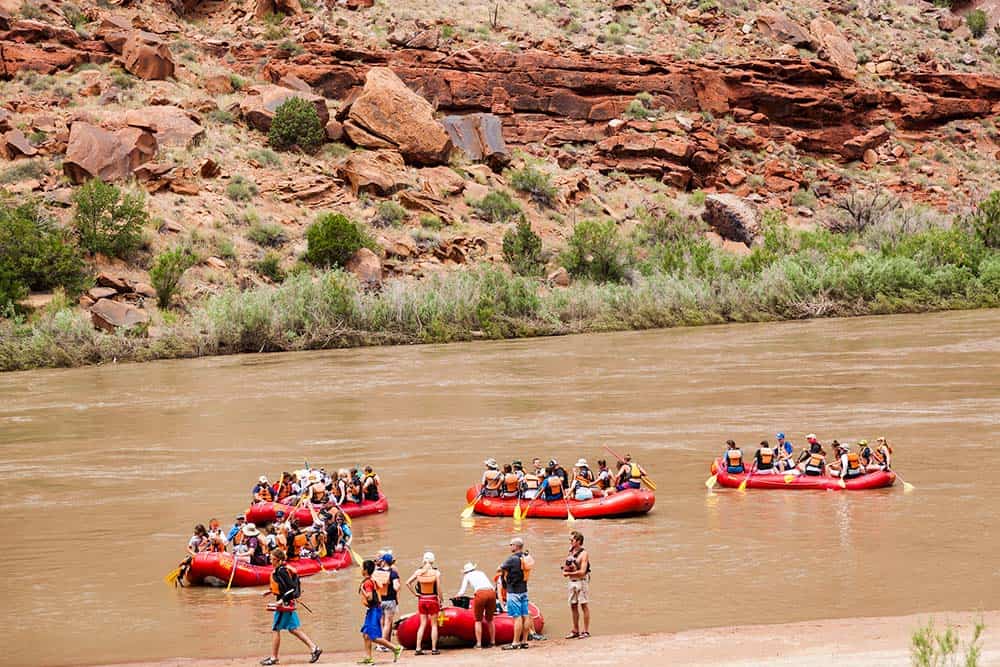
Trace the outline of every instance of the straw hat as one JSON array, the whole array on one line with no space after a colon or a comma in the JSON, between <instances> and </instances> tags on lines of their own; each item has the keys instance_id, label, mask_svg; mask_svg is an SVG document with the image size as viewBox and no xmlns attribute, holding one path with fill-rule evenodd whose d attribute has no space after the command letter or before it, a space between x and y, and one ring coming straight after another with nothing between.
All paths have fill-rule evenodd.
<instances>
[{"instance_id":1,"label":"straw hat","mask_svg":"<svg viewBox=\"0 0 1000 667\"><path fill-rule=\"evenodd\" d=\"M472 562L466 562L463 567L463 574L467 574L477 568L476 564Z\"/></svg>"},{"instance_id":2,"label":"straw hat","mask_svg":"<svg viewBox=\"0 0 1000 667\"><path fill-rule=\"evenodd\" d=\"M243 526L241 530L244 535L248 537L253 537L261 535L254 523L248 523Z\"/></svg>"},{"instance_id":3,"label":"straw hat","mask_svg":"<svg viewBox=\"0 0 1000 667\"><path fill-rule=\"evenodd\" d=\"M584 468L589 467L587 460L585 458L581 458L576 462L575 467L581 468Z\"/></svg>"}]
</instances>

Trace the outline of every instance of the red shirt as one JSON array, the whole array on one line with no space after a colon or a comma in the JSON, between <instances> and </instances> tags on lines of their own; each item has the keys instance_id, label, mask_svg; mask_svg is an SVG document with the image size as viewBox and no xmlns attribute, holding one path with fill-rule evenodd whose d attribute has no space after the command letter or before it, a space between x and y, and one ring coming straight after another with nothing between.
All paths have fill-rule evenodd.
<instances>
[{"instance_id":1,"label":"red shirt","mask_svg":"<svg viewBox=\"0 0 1000 667\"><path fill-rule=\"evenodd\" d=\"M371 578L366 576L361 585L360 590L364 596L368 601L368 608L374 608L378 604L377 602L373 603L373 598L377 599L377 583Z\"/></svg>"}]
</instances>

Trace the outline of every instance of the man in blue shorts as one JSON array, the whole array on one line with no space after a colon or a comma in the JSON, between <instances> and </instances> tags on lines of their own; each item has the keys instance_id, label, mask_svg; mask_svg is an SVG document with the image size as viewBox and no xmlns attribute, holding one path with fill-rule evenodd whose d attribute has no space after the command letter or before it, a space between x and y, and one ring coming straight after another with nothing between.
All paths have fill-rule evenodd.
<instances>
[{"instance_id":1,"label":"man in blue shorts","mask_svg":"<svg viewBox=\"0 0 1000 667\"><path fill-rule=\"evenodd\" d=\"M527 583L527 579L533 562L530 557L523 553L524 542L520 537L513 537L510 542L511 555L502 563L499 569L504 579L504 586L507 593L507 613L514 621L514 632L511 644L503 646L503 650L528 649L528 637L533 627L530 616Z\"/></svg>"}]
</instances>

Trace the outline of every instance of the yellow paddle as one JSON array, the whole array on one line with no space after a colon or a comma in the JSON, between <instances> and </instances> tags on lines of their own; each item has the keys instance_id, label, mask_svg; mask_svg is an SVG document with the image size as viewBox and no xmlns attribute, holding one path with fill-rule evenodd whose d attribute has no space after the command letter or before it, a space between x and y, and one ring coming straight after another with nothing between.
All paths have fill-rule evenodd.
<instances>
[{"instance_id":1,"label":"yellow paddle","mask_svg":"<svg viewBox=\"0 0 1000 667\"><path fill-rule=\"evenodd\" d=\"M713 489L716 484L717 480L717 474L714 474L705 481L705 485L709 490Z\"/></svg>"},{"instance_id":2,"label":"yellow paddle","mask_svg":"<svg viewBox=\"0 0 1000 667\"><path fill-rule=\"evenodd\" d=\"M567 521L571 522L575 522L575 518L570 510L569 502L564 493L563 499L565 503L566 507L567 515Z\"/></svg>"},{"instance_id":3,"label":"yellow paddle","mask_svg":"<svg viewBox=\"0 0 1000 667\"><path fill-rule=\"evenodd\" d=\"M165 576L164 580L168 584L174 585L179 577L183 566L179 566L173 570Z\"/></svg>"},{"instance_id":4,"label":"yellow paddle","mask_svg":"<svg viewBox=\"0 0 1000 667\"><path fill-rule=\"evenodd\" d=\"M903 484L904 493L912 492L915 488L913 485L907 482L896 472L896 476Z\"/></svg>"},{"instance_id":5,"label":"yellow paddle","mask_svg":"<svg viewBox=\"0 0 1000 667\"><path fill-rule=\"evenodd\" d=\"M519 522L526 518L530 509L534 503L539 499L537 494L528 504L519 518L515 515L515 522ZM535 492L540 494L540 489Z\"/></svg>"},{"instance_id":6,"label":"yellow paddle","mask_svg":"<svg viewBox=\"0 0 1000 667\"><path fill-rule=\"evenodd\" d=\"M231 573L227 584L226 591L229 591L233 582L238 563L235 553L232 556Z\"/></svg>"},{"instance_id":7,"label":"yellow paddle","mask_svg":"<svg viewBox=\"0 0 1000 667\"><path fill-rule=\"evenodd\" d=\"M459 516L463 519L467 519L471 518L474 512L475 506L479 500L482 496L485 489L482 489L474 498L463 510Z\"/></svg>"}]
</instances>

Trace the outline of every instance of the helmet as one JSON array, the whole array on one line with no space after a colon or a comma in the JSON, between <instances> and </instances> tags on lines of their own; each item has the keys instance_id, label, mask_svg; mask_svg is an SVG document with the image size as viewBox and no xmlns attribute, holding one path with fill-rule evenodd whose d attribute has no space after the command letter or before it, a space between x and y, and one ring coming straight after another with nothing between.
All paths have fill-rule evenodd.
<instances>
[{"instance_id":1,"label":"helmet","mask_svg":"<svg viewBox=\"0 0 1000 667\"><path fill-rule=\"evenodd\" d=\"M864 439L862 439L858 441L858 445L862 446L866 446L868 445L868 441Z\"/></svg>"}]
</instances>

